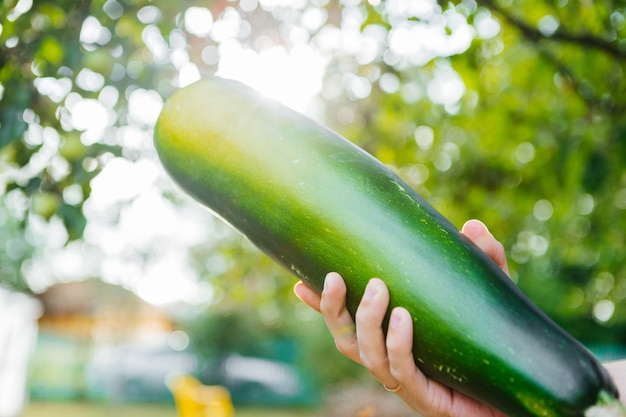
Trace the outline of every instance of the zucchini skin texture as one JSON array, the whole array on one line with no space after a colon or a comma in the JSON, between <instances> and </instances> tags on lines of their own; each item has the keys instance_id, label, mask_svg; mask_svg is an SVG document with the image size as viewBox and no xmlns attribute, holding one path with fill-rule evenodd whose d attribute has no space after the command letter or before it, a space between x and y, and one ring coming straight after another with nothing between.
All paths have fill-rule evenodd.
<instances>
[{"instance_id":1,"label":"zucchini skin texture","mask_svg":"<svg viewBox=\"0 0 626 417\"><path fill-rule=\"evenodd\" d=\"M255 92L240 82L215 77L203 79L174 93L166 102L155 127L155 147L166 170L185 191L248 238L257 247L320 293L325 275L332 270L341 273L348 287L348 308L354 314L369 278L378 277L384 280L390 291L390 307L403 306L412 314L415 329L414 354L416 363L427 376L495 407L510 416L582 416L585 410L596 403L602 390L617 398L617 391L607 372L593 355L539 310L484 253L461 235L458 229L380 162L344 138L308 118Z\"/></svg>"}]
</instances>

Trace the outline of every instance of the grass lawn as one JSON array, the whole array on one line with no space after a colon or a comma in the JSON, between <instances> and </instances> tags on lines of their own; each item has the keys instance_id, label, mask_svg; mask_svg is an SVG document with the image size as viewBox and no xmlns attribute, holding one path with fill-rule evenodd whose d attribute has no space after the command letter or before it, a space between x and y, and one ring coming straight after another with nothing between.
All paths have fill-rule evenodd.
<instances>
[{"instance_id":1,"label":"grass lawn","mask_svg":"<svg viewBox=\"0 0 626 417\"><path fill-rule=\"evenodd\" d=\"M33 402L26 407L21 417L176 417L176 411L173 405L165 404L114 404L83 402ZM308 409L297 410L261 408L236 408L236 417L315 417L315 411Z\"/></svg>"}]
</instances>

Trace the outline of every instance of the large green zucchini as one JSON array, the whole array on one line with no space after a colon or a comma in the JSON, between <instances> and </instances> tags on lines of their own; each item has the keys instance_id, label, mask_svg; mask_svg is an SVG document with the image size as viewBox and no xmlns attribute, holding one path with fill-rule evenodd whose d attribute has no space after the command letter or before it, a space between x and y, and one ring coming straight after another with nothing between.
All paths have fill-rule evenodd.
<instances>
[{"instance_id":1,"label":"large green zucchini","mask_svg":"<svg viewBox=\"0 0 626 417\"><path fill-rule=\"evenodd\" d=\"M348 285L348 306L353 314L370 277L381 277L390 289L391 306L403 306L412 313L415 329L414 357L426 375L483 401L512 416L580 416L601 397L617 397L616 388L599 362L579 343L563 331L526 298L501 270L404 182L367 153L330 130L234 81L210 77L176 92L165 104L155 129L155 146L166 170L182 188L250 239L256 246L319 292L327 271L339 271Z\"/></svg>"}]
</instances>

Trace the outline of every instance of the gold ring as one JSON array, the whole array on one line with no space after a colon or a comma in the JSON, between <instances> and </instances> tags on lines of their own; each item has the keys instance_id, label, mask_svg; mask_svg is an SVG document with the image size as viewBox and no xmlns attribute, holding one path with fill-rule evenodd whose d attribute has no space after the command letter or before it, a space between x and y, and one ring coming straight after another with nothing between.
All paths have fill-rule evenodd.
<instances>
[{"instance_id":1,"label":"gold ring","mask_svg":"<svg viewBox=\"0 0 626 417\"><path fill-rule=\"evenodd\" d=\"M390 388L383 384L384 388L388 391L394 393L398 392L402 387L399 384L398 386L394 388Z\"/></svg>"},{"instance_id":2,"label":"gold ring","mask_svg":"<svg viewBox=\"0 0 626 417\"><path fill-rule=\"evenodd\" d=\"M345 325L338 328L337 327L336 334L339 336L351 334L354 334L356 329L354 324L348 324L350 325Z\"/></svg>"}]
</instances>

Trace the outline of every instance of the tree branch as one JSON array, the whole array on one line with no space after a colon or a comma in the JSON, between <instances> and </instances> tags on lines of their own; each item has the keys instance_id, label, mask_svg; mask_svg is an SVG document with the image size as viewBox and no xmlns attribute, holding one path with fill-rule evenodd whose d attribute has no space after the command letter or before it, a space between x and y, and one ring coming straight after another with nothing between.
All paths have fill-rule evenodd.
<instances>
[{"instance_id":1,"label":"tree branch","mask_svg":"<svg viewBox=\"0 0 626 417\"><path fill-rule=\"evenodd\" d=\"M626 60L626 50L620 49L617 44L590 34L575 34L562 30L558 30L549 35L545 35L535 27L520 19L498 5L492 0L476 0L479 4L501 15L511 24L520 30L524 36L533 41L546 40L550 40L559 41L577 44L585 47L589 47L603 51L611 55L619 60Z\"/></svg>"},{"instance_id":2,"label":"tree branch","mask_svg":"<svg viewBox=\"0 0 626 417\"><path fill-rule=\"evenodd\" d=\"M599 108L608 113L613 114L622 114L626 109L625 105L612 99L603 99L594 93L593 89L579 80L577 78L568 67L555 56L545 48L538 47L537 49L542 56L564 76L568 79L576 92L589 106Z\"/></svg>"}]
</instances>

